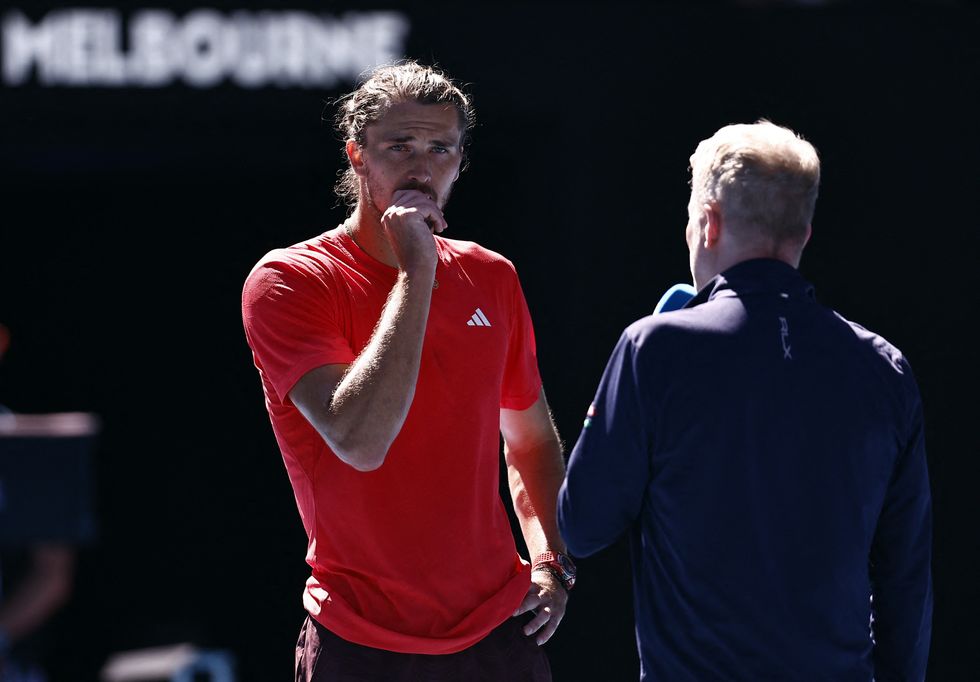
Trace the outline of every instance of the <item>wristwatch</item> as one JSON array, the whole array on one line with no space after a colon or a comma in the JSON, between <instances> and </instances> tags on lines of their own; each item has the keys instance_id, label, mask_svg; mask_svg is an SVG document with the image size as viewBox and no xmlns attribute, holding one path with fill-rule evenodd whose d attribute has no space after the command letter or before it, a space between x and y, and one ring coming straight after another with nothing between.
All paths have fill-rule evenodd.
<instances>
[{"instance_id":1,"label":"wristwatch","mask_svg":"<svg viewBox=\"0 0 980 682\"><path fill-rule=\"evenodd\" d=\"M532 564L532 571L542 570L546 570L552 573L561 583L568 592L573 588L576 580L576 567L571 558L564 554L556 552L548 551L536 556Z\"/></svg>"}]
</instances>

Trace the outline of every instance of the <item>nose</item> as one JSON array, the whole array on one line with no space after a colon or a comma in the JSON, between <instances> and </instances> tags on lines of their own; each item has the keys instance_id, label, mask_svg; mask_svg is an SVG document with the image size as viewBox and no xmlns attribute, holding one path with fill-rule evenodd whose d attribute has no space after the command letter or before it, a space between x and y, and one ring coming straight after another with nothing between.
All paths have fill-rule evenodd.
<instances>
[{"instance_id":1,"label":"nose","mask_svg":"<svg viewBox=\"0 0 980 682\"><path fill-rule=\"evenodd\" d=\"M432 181L432 174L429 160L423 155L416 158L410 168L408 176L409 180L422 184L427 185Z\"/></svg>"}]
</instances>

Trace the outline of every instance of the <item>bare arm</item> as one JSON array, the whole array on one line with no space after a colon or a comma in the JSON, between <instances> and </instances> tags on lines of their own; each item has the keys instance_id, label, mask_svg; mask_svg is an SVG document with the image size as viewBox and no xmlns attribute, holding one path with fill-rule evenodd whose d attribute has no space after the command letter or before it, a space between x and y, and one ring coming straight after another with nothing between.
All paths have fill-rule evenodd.
<instances>
[{"instance_id":1,"label":"bare arm","mask_svg":"<svg viewBox=\"0 0 980 682\"><path fill-rule=\"evenodd\" d=\"M565 547L558 530L556 518L556 504L557 494L564 477L564 463L559 438L543 391L532 407L522 411L501 409L501 429L504 439L504 449L510 489L515 509L531 559L548 550L564 552Z\"/></svg>"},{"instance_id":2,"label":"bare arm","mask_svg":"<svg viewBox=\"0 0 980 682\"><path fill-rule=\"evenodd\" d=\"M564 476L564 462L559 438L543 390L540 397L530 408L521 411L501 409L501 424L510 490L515 510L531 559L544 551L566 551L558 529L556 515L557 494ZM568 596L563 586L549 571L540 570L532 573L532 584L515 616L533 610L537 614L524 626L524 632L529 636L537 632L536 642L543 645L555 632L564 614Z\"/></svg>"},{"instance_id":3,"label":"bare arm","mask_svg":"<svg viewBox=\"0 0 980 682\"><path fill-rule=\"evenodd\" d=\"M402 272L391 291L371 340L351 365L326 365L307 372L290 391L290 398L338 457L358 470L369 471L380 467L392 442L399 432L413 400L432 288L431 278L418 282Z\"/></svg>"},{"instance_id":4,"label":"bare arm","mask_svg":"<svg viewBox=\"0 0 980 682\"><path fill-rule=\"evenodd\" d=\"M401 429L413 399L420 365L422 347L428 316L437 257L432 233L424 220L440 210L422 192L405 192L394 195L402 201L387 210L382 220L386 234L399 263L399 273L369 342L351 365L328 365L313 369L300 378L289 394L292 401L339 458L356 469L368 472L382 466L391 444Z\"/></svg>"}]
</instances>

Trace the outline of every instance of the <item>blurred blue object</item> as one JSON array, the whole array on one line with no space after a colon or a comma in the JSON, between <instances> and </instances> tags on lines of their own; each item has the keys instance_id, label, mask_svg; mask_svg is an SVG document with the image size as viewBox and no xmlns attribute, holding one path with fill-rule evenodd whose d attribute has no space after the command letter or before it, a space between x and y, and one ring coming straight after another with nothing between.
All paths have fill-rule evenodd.
<instances>
[{"instance_id":1,"label":"blurred blue object","mask_svg":"<svg viewBox=\"0 0 980 682\"><path fill-rule=\"evenodd\" d=\"M32 546L38 543L67 543L75 545L87 545L97 540L93 454L101 436L101 421L96 414L81 412L66 412L35 414L23 414L0 410L0 549Z\"/></svg>"},{"instance_id":2,"label":"blurred blue object","mask_svg":"<svg viewBox=\"0 0 980 682\"><path fill-rule=\"evenodd\" d=\"M659 301L654 310L654 314L680 309L692 298L696 295L697 291L691 284L680 283L672 286L666 291Z\"/></svg>"}]
</instances>

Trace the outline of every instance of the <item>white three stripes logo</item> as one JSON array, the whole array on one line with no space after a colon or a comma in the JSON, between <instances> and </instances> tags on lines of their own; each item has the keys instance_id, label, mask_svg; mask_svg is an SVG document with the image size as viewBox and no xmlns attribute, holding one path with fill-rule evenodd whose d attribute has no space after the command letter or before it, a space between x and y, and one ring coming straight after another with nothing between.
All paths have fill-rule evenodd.
<instances>
[{"instance_id":1,"label":"white three stripes logo","mask_svg":"<svg viewBox=\"0 0 980 682\"><path fill-rule=\"evenodd\" d=\"M490 322L480 308L477 308L475 312L467 323L468 326L481 326L490 327L491 323Z\"/></svg>"}]
</instances>

